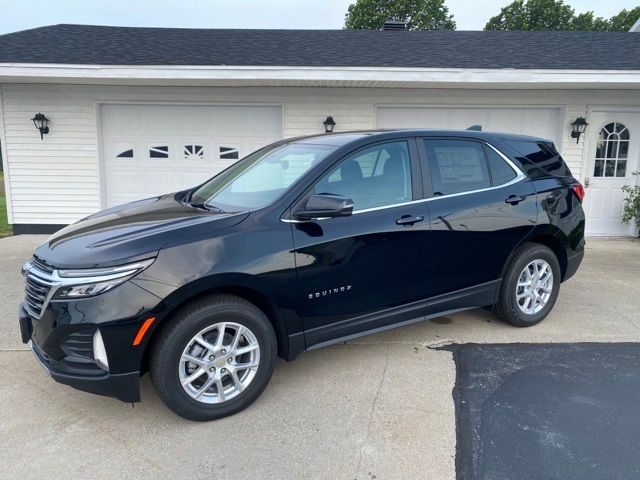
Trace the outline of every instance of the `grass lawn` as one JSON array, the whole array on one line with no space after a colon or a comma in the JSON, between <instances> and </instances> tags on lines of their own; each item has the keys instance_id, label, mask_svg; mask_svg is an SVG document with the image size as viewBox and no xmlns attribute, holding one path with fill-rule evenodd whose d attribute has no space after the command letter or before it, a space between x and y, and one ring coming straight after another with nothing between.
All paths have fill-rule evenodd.
<instances>
[{"instance_id":1,"label":"grass lawn","mask_svg":"<svg viewBox=\"0 0 640 480\"><path fill-rule=\"evenodd\" d=\"M7 236L12 235L12 231L11 227L7 223L7 219L6 198L4 192L4 178L0 173L0 185L3 185L0 189L0 238Z\"/></svg>"}]
</instances>

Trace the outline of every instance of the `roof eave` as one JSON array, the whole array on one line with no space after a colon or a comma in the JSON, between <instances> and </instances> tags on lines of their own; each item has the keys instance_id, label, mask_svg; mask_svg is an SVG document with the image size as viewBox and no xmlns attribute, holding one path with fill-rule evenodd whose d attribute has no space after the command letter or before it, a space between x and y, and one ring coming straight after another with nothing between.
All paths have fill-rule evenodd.
<instances>
[{"instance_id":1,"label":"roof eave","mask_svg":"<svg viewBox=\"0 0 640 480\"><path fill-rule=\"evenodd\" d=\"M0 83L48 83L148 85L211 85L250 86L264 85L275 86L350 86L373 87L398 86L468 88L488 86L501 86L513 88L533 88L547 86L559 88L596 88L601 87L640 88L640 70L498 69L446 68L354 67L223 66L155 65L150 66L130 65L88 65L0 63Z\"/></svg>"}]
</instances>

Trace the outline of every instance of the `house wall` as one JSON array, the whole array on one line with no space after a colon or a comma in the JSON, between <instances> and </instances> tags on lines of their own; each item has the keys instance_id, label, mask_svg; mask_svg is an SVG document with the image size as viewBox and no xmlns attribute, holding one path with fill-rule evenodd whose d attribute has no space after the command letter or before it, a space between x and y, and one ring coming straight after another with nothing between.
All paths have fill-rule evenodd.
<instances>
[{"instance_id":1,"label":"house wall","mask_svg":"<svg viewBox=\"0 0 640 480\"><path fill-rule=\"evenodd\" d=\"M376 124L376 105L505 106L541 106L562 107L564 129L557 136L563 139L558 146L575 175L582 177L583 137L578 144L570 136L570 122L578 116L586 116L588 107L596 105L640 105L640 90L487 90L269 87L151 87L52 85L19 85L5 84L0 87L0 138L2 142L11 221L15 224L66 224L102 209L101 190L99 105L106 102L191 103L281 103L284 107L284 137L319 133L323 131L322 122L327 115L332 115L337 123L336 131L374 128ZM30 119L39 111L50 117L50 134L41 140Z\"/></svg>"}]
</instances>

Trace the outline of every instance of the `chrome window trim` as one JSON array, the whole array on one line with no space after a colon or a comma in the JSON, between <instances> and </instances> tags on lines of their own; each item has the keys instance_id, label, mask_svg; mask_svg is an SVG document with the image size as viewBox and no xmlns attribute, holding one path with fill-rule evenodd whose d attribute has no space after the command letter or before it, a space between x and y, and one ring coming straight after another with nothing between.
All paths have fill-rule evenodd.
<instances>
[{"instance_id":1,"label":"chrome window trim","mask_svg":"<svg viewBox=\"0 0 640 480\"><path fill-rule=\"evenodd\" d=\"M448 198L478 193L489 191L510 186L519 182L527 178L525 173L513 162L504 154L490 143L482 141L482 143L494 150L512 169L516 173L516 177L505 183L480 189L472 190L437 196L430 197L411 201L398 203L365 209L355 210L351 213L354 215L387 209L433 201ZM323 217L307 220L301 220L280 218L283 223L307 223L313 221L318 221L330 219L332 217Z\"/></svg>"}]
</instances>

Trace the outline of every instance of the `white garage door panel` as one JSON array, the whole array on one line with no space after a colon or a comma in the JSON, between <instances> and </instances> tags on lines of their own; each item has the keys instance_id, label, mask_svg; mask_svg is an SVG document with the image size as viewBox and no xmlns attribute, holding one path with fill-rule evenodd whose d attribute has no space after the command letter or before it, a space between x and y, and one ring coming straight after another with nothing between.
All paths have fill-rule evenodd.
<instances>
[{"instance_id":1,"label":"white garage door panel","mask_svg":"<svg viewBox=\"0 0 640 480\"><path fill-rule=\"evenodd\" d=\"M558 137L560 130L560 108L523 108L509 107L502 108L480 107L378 107L377 114L377 122L379 128L424 128L447 129L465 129L473 125L481 125L484 131L491 131L526 134L548 138L558 143Z\"/></svg>"},{"instance_id":2,"label":"white garage door panel","mask_svg":"<svg viewBox=\"0 0 640 480\"><path fill-rule=\"evenodd\" d=\"M149 105L102 105L101 113L104 153L104 184L107 207L139 199L187 188L199 184L253 151L282 138L282 108L277 106L171 106Z\"/></svg>"}]
</instances>

